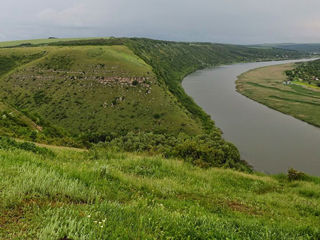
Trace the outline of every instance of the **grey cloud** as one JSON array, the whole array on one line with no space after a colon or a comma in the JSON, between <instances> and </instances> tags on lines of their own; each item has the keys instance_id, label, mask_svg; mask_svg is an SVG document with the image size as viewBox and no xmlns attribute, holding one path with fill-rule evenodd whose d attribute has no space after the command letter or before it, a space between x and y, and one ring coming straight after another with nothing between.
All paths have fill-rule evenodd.
<instances>
[{"instance_id":1,"label":"grey cloud","mask_svg":"<svg viewBox=\"0 0 320 240\"><path fill-rule=\"evenodd\" d=\"M4 13L0 18L0 39L4 40L45 37L54 35L61 37L112 36L136 36L174 40L223 42L234 43L292 42L320 42L320 0L308 0L304 1L296 0L215 0L135 0L57 0L53 1L41 0L30 0L23 3L19 0L3 0L2 8Z\"/></svg>"}]
</instances>

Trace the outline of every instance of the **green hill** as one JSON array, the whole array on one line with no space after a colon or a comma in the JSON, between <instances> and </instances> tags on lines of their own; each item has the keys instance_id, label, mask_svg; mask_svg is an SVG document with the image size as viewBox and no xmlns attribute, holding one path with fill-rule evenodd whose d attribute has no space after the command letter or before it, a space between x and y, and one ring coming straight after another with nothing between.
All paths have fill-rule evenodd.
<instances>
[{"instance_id":1,"label":"green hill","mask_svg":"<svg viewBox=\"0 0 320 240\"><path fill-rule=\"evenodd\" d=\"M30 43L27 47L13 47L0 49L0 58L5 62L10 59L4 68L0 70L2 74L0 85L1 96L3 101L30 115L35 116L63 129L72 136L89 135L102 139L108 136L116 136L125 134L131 131L148 131L177 135L182 132L188 135L196 135L204 132L204 129L211 130L215 129L214 125L209 116L202 111L184 92L180 84L184 76L198 69L214 65L243 61L267 60L283 58L294 58L302 55L296 52L287 52L283 50L259 50L238 46L204 43L187 43L169 42L146 39L112 39L60 40L54 39L50 42L37 40Z\"/></svg>"},{"instance_id":2,"label":"green hill","mask_svg":"<svg viewBox=\"0 0 320 240\"><path fill-rule=\"evenodd\" d=\"M160 153L168 157L180 157L202 167L221 166L248 170L248 166L240 158L239 153L235 146L223 140L221 132L208 115L187 96L181 86L182 79L188 74L199 69L217 65L238 62L269 60L303 57L302 53L276 49L254 49L241 46L206 43L192 43L174 42L135 38L109 38L93 39L39 40L31 41L27 44L5 44L0 50L0 84L1 102L34 123L31 128L15 123L8 123L7 113L1 121L2 132L6 135L44 143L74 146L89 146L93 143L108 141L126 151L144 151Z\"/></svg>"},{"instance_id":3,"label":"green hill","mask_svg":"<svg viewBox=\"0 0 320 240\"><path fill-rule=\"evenodd\" d=\"M320 52L320 43L304 43L300 44L292 43L284 43L282 44L266 44L256 45L252 45L252 47L261 48L276 48L280 49L297 51L309 53L314 54L319 54Z\"/></svg>"},{"instance_id":4,"label":"green hill","mask_svg":"<svg viewBox=\"0 0 320 240\"><path fill-rule=\"evenodd\" d=\"M77 240L106 239L245 239L303 240L320 238L319 220L320 208L319 200L320 194L320 179L301 175L292 171L289 176L268 176L260 174L246 174L230 170L213 168L205 170L175 159L164 159L158 156L152 157L104 150L98 148L87 151L39 148L31 144L17 143L0 138L0 240L17 239L58 240L67 239Z\"/></svg>"},{"instance_id":5,"label":"green hill","mask_svg":"<svg viewBox=\"0 0 320 240\"><path fill-rule=\"evenodd\" d=\"M26 65L19 66L14 72L4 78L0 84L5 101L24 111L38 115L54 124L66 129L73 134L88 133L97 134L126 132L137 129L159 131L179 132L182 126L187 133L196 134L201 131L196 122L180 109L175 99L163 90L151 68L124 46L103 46L99 47L88 46L84 47L42 47L33 48L34 51L46 51L46 55L40 59ZM5 49L4 51L12 53L12 49Z\"/></svg>"}]
</instances>

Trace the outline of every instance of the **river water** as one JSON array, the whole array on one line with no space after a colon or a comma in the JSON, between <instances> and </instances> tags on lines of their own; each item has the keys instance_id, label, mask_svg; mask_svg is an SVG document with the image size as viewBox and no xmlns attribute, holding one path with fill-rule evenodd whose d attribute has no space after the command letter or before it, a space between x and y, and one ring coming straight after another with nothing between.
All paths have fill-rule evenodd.
<instances>
[{"instance_id":1,"label":"river water","mask_svg":"<svg viewBox=\"0 0 320 240\"><path fill-rule=\"evenodd\" d=\"M237 92L235 88L235 82L240 74L255 68L266 66L294 62L292 61L281 61L277 62L265 62L237 64L224 66L198 71L186 77L182 84L187 94L212 117L218 127L223 131L225 139L235 144L241 153L241 157L259 171L272 174L286 172L291 167L304 172L314 175L320 175L320 128L315 127L292 117L271 109L265 106L247 98Z\"/></svg>"}]
</instances>

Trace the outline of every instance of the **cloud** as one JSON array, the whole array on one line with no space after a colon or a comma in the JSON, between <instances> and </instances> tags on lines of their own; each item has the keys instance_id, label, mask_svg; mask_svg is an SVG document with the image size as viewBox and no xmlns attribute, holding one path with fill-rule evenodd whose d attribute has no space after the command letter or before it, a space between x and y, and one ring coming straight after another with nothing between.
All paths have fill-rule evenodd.
<instances>
[{"instance_id":1,"label":"cloud","mask_svg":"<svg viewBox=\"0 0 320 240\"><path fill-rule=\"evenodd\" d=\"M88 26L87 18L84 17L87 15L86 9L84 4L79 4L69 8L67 8L59 11L51 8L48 8L43 10L39 13L37 15L38 20L40 21L42 25L49 25L60 26L77 27L81 27Z\"/></svg>"},{"instance_id":2,"label":"cloud","mask_svg":"<svg viewBox=\"0 0 320 240\"><path fill-rule=\"evenodd\" d=\"M0 30L8 38L22 38L27 36L31 38L52 35L63 37L110 36L136 36L174 40L223 42L234 43L287 42L320 42L320 34L319 27L320 17L319 13L320 5L320 0L310 0L306 1L296 0L178 0L59 0L52 1L46 0L31 0L27 1L15 0L3 0L2 7L3 13L0 17Z\"/></svg>"}]
</instances>

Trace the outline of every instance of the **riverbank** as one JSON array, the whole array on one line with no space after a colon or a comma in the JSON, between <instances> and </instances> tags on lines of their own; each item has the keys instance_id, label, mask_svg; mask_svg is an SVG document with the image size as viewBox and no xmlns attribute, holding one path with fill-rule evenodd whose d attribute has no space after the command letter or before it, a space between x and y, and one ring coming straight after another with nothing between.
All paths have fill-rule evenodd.
<instances>
[{"instance_id":1,"label":"riverbank","mask_svg":"<svg viewBox=\"0 0 320 240\"><path fill-rule=\"evenodd\" d=\"M287 115L267 107L242 95L235 90L235 82L239 75L254 69L268 66L292 63L300 60L293 61L246 63L223 66L196 72L186 77L182 84L184 89L205 112L209 114L216 124L223 132L223 137L228 141L234 143L240 152L241 158L245 160L258 171L271 174L287 172L290 167L294 168L312 175L319 175L320 169L320 161L319 163L320 149L316 146L320 141L320 129Z\"/></svg>"},{"instance_id":2,"label":"riverbank","mask_svg":"<svg viewBox=\"0 0 320 240\"><path fill-rule=\"evenodd\" d=\"M293 69L294 63L272 66L255 69L240 75L236 83L236 87L238 92L250 98L271 108L299 119L315 126L320 127L320 92L315 89L307 88L303 86L295 84L283 84L287 81L287 77L284 72Z\"/></svg>"}]
</instances>

